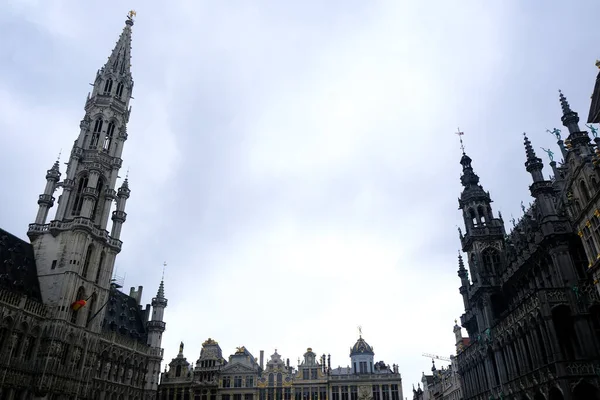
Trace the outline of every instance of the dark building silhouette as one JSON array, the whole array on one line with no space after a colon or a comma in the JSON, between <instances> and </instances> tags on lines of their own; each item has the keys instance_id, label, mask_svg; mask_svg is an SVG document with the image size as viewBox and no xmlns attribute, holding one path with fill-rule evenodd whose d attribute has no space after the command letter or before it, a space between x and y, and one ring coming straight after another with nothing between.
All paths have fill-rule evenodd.
<instances>
[{"instance_id":1,"label":"dark building silhouette","mask_svg":"<svg viewBox=\"0 0 600 400\"><path fill-rule=\"evenodd\" d=\"M600 254L600 138L595 137L593 143L586 131L580 129L578 114L571 109L564 95L560 93L559 98L562 111L562 123L568 133L563 142L560 130L551 131L556 137L563 162L557 164L549 153L553 176L547 179L542 172L543 162L537 156L529 139L524 137L525 167L532 177L530 191L534 201L527 209L522 205L524 215L507 234L502 215L493 213L490 193L484 190L472 165L472 160L464 151L460 162L463 168L461 182L464 188L459 199L459 208L463 214L466 232L460 234L462 250L467 256L468 271L460 254L459 261L460 292L463 298L465 311L460 320L470 339L468 346L458 350L458 369L462 379L462 391L465 399L561 399L600 400L600 298L597 286ZM597 82L590 114L590 122L597 115L600 86ZM596 129L590 125L591 132L596 136Z\"/></svg>"}]
</instances>

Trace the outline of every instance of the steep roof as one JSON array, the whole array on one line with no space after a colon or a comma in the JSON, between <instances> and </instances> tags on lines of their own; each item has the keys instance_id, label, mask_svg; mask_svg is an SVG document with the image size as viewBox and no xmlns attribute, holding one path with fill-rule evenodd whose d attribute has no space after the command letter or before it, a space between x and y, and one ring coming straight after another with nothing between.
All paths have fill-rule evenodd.
<instances>
[{"instance_id":1,"label":"steep roof","mask_svg":"<svg viewBox=\"0 0 600 400\"><path fill-rule=\"evenodd\" d=\"M104 330L110 331L114 331L124 336L128 336L143 343L147 343L147 335L143 313L135 299L115 289L110 292L109 302L108 302L103 324Z\"/></svg>"},{"instance_id":2,"label":"steep roof","mask_svg":"<svg viewBox=\"0 0 600 400\"><path fill-rule=\"evenodd\" d=\"M600 73L599 73L596 80L594 90L592 95L592 99L588 119L588 123L600 123ZM600 68L600 61L595 64Z\"/></svg>"},{"instance_id":3,"label":"steep roof","mask_svg":"<svg viewBox=\"0 0 600 400\"><path fill-rule=\"evenodd\" d=\"M42 302L35 261L32 245L0 228L0 288L9 291L24 294L37 301Z\"/></svg>"}]
</instances>

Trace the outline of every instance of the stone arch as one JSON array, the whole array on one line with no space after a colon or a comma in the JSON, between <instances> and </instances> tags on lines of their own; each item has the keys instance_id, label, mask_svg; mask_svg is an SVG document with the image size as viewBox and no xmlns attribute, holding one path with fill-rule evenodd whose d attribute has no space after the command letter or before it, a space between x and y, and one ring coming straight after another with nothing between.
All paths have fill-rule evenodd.
<instances>
[{"instance_id":1,"label":"stone arch","mask_svg":"<svg viewBox=\"0 0 600 400\"><path fill-rule=\"evenodd\" d=\"M573 400L600 400L600 391L597 387L586 381L582 380L574 387L573 392Z\"/></svg>"},{"instance_id":2,"label":"stone arch","mask_svg":"<svg viewBox=\"0 0 600 400\"><path fill-rule=\"evenodd\" d=\"M564 359L574 359L578 351L579 344L571 311L569 306L562 304L555 307L551 310L552 314L552 319L561 351Z\"/></svg>"}]
</instances>

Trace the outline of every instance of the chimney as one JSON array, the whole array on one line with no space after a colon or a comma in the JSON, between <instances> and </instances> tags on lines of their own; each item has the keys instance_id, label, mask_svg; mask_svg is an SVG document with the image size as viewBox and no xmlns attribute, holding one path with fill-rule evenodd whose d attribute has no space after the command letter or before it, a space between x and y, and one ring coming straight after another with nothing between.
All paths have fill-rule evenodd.
<instances>
[{"instance_id":1,"label":"chimney","mask_svg":"<svg viewBox=\"0 0 600 400\"><path fill-rule=\"evenodd\" d=\"M290 368L290 361L288 357L286 360L286 364L288 371Z\"/></svg>"},{"instance_id":2,"label":"chimney","mask_svg":"<svg viewBox=\"0 0 600 400\"><path fill-rule=\"evenodd\" d=\"M264 350L260 350L260 368L263 369L264 369Z\"/></svg>"},{"instance_id":3,"label":"chimney","mask_svg":"<svg viewBox=\"0 0 600 400\"><path fill-rule=\"evenodd\" d=\"M330 353L327 358L327 368L329 372L331 369L330 358L330 356L331 358Z\"/></svg>"},{"instance_id":4,"label":"chimney","mask_svg":"<svg viewBox=\"0 0 600 400\"><path fill-rule=\"evenodd\" d=\"M130 292L129 296L136 300L136 301L138 304L138 306L141 302L143 286L138 286L138 288L137 290L133 287L130 288Z\"/></svg>"}]
</instances>

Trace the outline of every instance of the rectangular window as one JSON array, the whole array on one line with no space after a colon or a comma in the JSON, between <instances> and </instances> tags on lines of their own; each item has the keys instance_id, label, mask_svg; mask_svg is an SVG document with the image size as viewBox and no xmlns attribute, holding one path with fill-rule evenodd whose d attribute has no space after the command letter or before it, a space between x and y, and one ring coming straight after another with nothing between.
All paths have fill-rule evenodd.
<instances>
[{"instance_id":1,"label":"rectangular window","mask_svg":"<svg viewBox=\"0 0 600 400\"><path fill-rule=\"evenodd\" d=\"M234 379L234 388L241 388L242 386L242 376L235 376Z\"/></svg>"},{"instance_id":2,"label":"rectangular window","mask_svg":"<svg viewBox=\"0 0 600 400\"><path fill-rule=\"evenodd\" d=\"M326 386L322 386L319 388L320 394L320 399L318 400L326 400L327 398L327 388Z\"/></svg>"},{"instance_id":3,"label":"rectangular window","mask_svg":"<svg viewBox=\"0 0 600 400\"><path fill-rule=\"evenodd\" d=\"M295 400L302 400L302 394L301 389L297 387L296 389L295 387Z\"/></svg>"},{"instance_id":4,"label":"rectangular window","mask_svg":"<svg viewBox=\"0 0 600 400\"><path fill-rule=\"evenodd\" d=\"M350 400L358 400L357 386L350 386Z\"/></svg>"},{"instance_id":5,"label":"rectangular window","mask_svg":"<svg viewBox=\"0 0 600 400\"><path fill-rule=\"evenodd\" d=\"M349 397L348 386L342 386L341 389L341 400L349 400Z\"/></svg>"},{"instance_id":6,"label":"rectangular window","mask_svg":"<svg viewBox=\"0 0 600 400\"><path fill-rule=\"evenodd\" d=\"M336 386L332 387L332 400L340 400L339 393L339 386Z\"/></svg>"},{"instance_id":7,"label":"rectangular window","mask_svg":"<svg viewBox=\"0 0 600 400\"><path fill-rule=\"evenodd\" d=\"M392 399L390 400L401 400L399 397L399 395L398 384L392 384L391 387L391 393Z\"/></svg>"},{"instance_id":8,"label":"rectangular window","mask_svg":"<svg viewBox=\"0 0 600 400\"><path fill-rule=\"evenodd\" d=\"M231 386L231 377L227 376L226 376L224 377L223 378L223 388L230 388ZM223 400L225 400L224 398Z\"/></svg>"},{"instance_id":9,"label":"rectangular window","mask_svg":"<svg viewBox=\"0 0 600 400\"><path fill-rule=\"evenodd\" d=\"M316 387L312 387L311 390L311 399L314 400L318 400L318 388Z\"/></svg>"},{"instance_id":10,"label":"rectangular window","mask_svg":"<svg viewBox=\"0 0 600 400\"><path fill-rule=\"evenodd\" d=\"M303 378L304 380L308 380L309 378L309 370L307 369L303 369Z\"/></svg>"},{"instance_id":11,"label":"rectangular window","mask_svg":"<svg viewBox=\"0 0 600 400\"><path fill-rule=\"evenodd\" d=\"M266 393L265 389L260 388L262 389L259 390L259 399L262 400L266 400Z\"/></svg>"},{"instance_id":12,"label":"rectangular window","mask_svg":"<svg viewBox=\"0 0 600 400\"><path fill-rule=\"evenodd\" d=\"M57 264L57 260L53 260L51 265L51 269L53 270L55 269Z\"/></svg>"},{"instance_id":13,"label":"rectangular window","mask_svg":"<svg viewBox=\"0 0 600 400\"><path fill-rule=\"evenodd\" d=\"M223 394L222 396L222 400L230 400L230 395L228 394Z\"/></svg>"},{"instance_id":14,"label":"rectangular window","mask_svg":"<svg viewBox=\"0 0 600 400\"><path fill-rule=\"evenodd\" d=\"M242 394L238 393L234 394L233 395L233 400L242 400Z\"/></svg>"},{"instance_id":15,"label":"rectangular window","mask_svg":"<svg viewBox=\"0 0 600 400\"><path fill-rule=\"evenodd\" d=\"M284 390L284 400L291 400L291 389L290 387L286 387Z\"/></svg>"},{"instance_id":16,"label":"rectangular window","mask_svg":"<svg viewBox=\"0 0 600 400\"><path fill-rule=\"evenodd\" d=\"M247 393L245 394L244 395L244 400L253 400L253 393Z\"/></svg>"},{"instance_id":17,"label":"rectangular window","mask_svg":"<svg viewBox=\"0 0 600 400\"><path fill-rule=\"evenodd\" d=\"M276 400L282 400L282 388L277 388L275 394L276 392Z\"/></svg>"},{"instance_id":18,"label":"rectangular window","mask_svg":"<svg viewBox=\"0 0 600 400\"><path fill-rule=\"evenodd\" d=\"M373 400L381 400L380 398L380 394L379 385L374 385L372 386L373 392Z\"/></svg>"},{"instance_id":19,"label":"rectangular window","mask_svg":"<svg viewBox=\"0 0 600 400\"><path fill-rule=\"evenodd\" d=\"M253 380L253 376L247 376L246 379L246 387L253 387L254 385Z\"/></svg>"},{"instance_id":20,"label":"rectangular window","mask_svg":"<svg viewBox=\"0 0 600 400\"><path fill-rule=\"evenodd\" d=\"M273 388L269 388L267 391L267 400L274 400L274 390Z\"/></svg>"},{"instance_id":21,"label":"rectangular window","mask_svg":"<svg viewBox=\"0 0 600 400\"><path fill-rule=\"evenodd\" d=\"M310 400L310 388L308 387L304 387L303 390L303 400Z\"/></svg>"},{"instance_id":22,"label":"rectangular window","mask_svg":"<svg viewBox=\"0 0 600 400\"><path fill-rule=\"evenodd\" d=\"M360 362L359 363L360 373L363 374L367 373L367 363L366 361L362 361Z\"/></svg>"},{"instance_id":23,"label":"rectangular window","mask_svg":"<svg viewBox=\"0 0 600 400\"><path fill-rule=\"evenodd\" d=\"M382 398L382 400L390 400L389 397L389 385L385 385L385 384L381 386Z\"/></svg>"},{"instance_id":24,"label":"rectangular window","mask_svg":"<svg viewBox=\"0 0 600 400\"><path fill-rule=\"evenodd\" d=\"M317 369L311 369L311 379L315 380L318 379Z\"/></svg>"}]
</instances>

